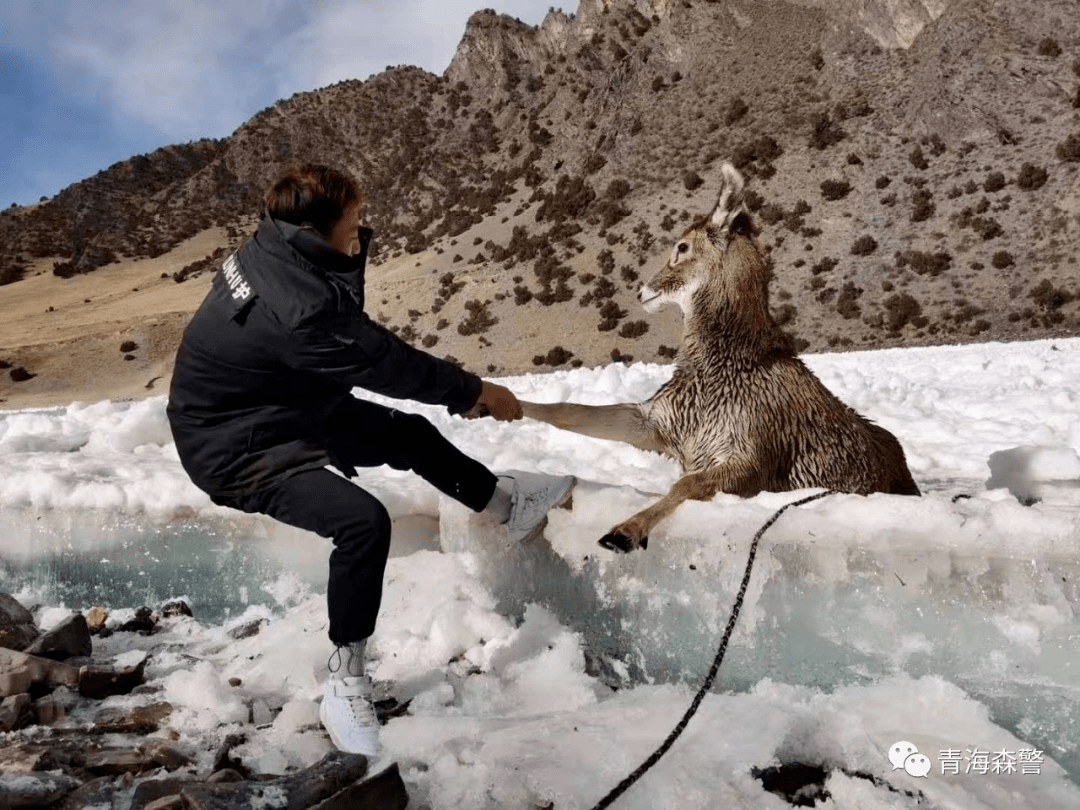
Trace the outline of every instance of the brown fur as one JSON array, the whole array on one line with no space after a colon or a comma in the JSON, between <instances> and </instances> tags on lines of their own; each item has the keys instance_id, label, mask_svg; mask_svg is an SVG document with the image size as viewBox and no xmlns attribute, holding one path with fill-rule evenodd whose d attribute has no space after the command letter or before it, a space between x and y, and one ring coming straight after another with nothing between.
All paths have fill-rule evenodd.
<instances>
[{"instance_id":1,"label":"brown fur","mask_svg":"<svg viewBox=\"0 0 1080 810\"><path fill-rule=\"evenodd\" d=\"M791 338L776 325L768 310L768 268L742 199L743 180L734 168L725 163L719 201L711 215L696 221L676 243L667 264L643 288L638 298L654 309L666 300L678 302L684 309L684 336L671 380L645 403L596 406L561 403L545 405L521 402L526 416L585 435L627 442L643 449L660 452L680 462L684 474L659 501L613 528L600 542L606 547L625 552L647 545L648 532L686 499L709 500L719 491L749 497L761 492L820 487L843 492L919 495L900 444L887 430L875 425L838 400L797 357Z\"/></svg>"}]
</instances>

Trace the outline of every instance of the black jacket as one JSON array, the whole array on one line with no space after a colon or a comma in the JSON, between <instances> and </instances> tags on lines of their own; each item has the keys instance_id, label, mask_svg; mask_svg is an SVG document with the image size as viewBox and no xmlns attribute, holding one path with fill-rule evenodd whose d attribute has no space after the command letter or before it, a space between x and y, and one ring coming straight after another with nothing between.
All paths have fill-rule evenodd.
<instances>
[{"instance_id":1,"label":"black jacket","mask_svg":"<svg viewBox=\"0 0 1080 810\"><path fill-rule=\"evenodd\" d=\"M295 473L331 464L350 472L313 434L322 420L358 386L388 396L446 406L451 413L466 411L476 403L482 386L479 377L410 346L364 315L364 269L372 231L360 228L361 253L351 258L337 251L314 232L264 216L255 235L228 259L185 331L176 358L166 411L181 462L193 482L219 503L273 485Z\"/></svg>"}]
</instances>

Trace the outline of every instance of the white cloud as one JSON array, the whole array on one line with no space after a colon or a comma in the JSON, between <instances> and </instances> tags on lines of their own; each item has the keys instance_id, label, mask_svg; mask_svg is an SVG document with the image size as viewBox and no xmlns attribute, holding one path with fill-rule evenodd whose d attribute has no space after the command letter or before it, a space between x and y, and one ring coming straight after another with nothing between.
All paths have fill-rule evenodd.
<instances>
[{"instance_id":1,"label":"white cloud","mask_svg":"<svg viewBox=\"0 0 1080 810\"><path fill-rule=\"evenodd\" d=\"M95 0L65 0L59 3L21 3L6 21L3 39L25 51L35 51L49 61L63 94L90 97L123 118L152 125L175 141L227 134L260 109L297 91L312 89L347 78L365 79L389 65L414 64L437 73L446 68L472 11L487 6L537 25L550 4L547 0L484 0L326 0L305 4L279 0Z\"/></svg>"}]
</instances>

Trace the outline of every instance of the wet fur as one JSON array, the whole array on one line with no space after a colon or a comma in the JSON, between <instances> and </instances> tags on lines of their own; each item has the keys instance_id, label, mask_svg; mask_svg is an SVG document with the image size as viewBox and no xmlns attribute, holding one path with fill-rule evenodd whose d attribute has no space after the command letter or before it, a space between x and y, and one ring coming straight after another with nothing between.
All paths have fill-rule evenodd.
<instances>
[{"instance_id":1,"label":"wet fur","mask_svg":"<svg viewBox=\"0 0 1080 810\"><path fill-rule=\"evenodd\" d=\"M768 264L742 200L742 177L726 163L718 203L712 214L695 222L676 243L666 266L641 290L642 299L680 302L684 310L684 334L672 378L644 403L592 406L563 403L547 405L521 402L526 416L586 435L625 442L662 453L681 463L683 475L662 499L615 527L599 542L619 552L646 546L650 530L686 499L708 500L720 491L750 498L759 492L821 487L841 492L919 495L903 451L895 437L838 400L798 358L791 338L778 327L768 310Z\"/></svg>"}]
</instances>

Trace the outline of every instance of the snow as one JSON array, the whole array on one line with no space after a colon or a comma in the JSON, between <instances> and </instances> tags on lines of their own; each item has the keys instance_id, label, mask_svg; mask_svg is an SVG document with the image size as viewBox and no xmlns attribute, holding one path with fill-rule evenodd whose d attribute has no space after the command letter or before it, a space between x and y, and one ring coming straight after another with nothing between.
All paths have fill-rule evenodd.
<instances>
[{"instance_id":1,"label":"snow","mask_svg":"<svg viewBox=\"0 0 1080 810\"><path fill-rule=\"evenodd\" d=\"M1080 806L1080 666L1075 652L1080 634L1080 339L807 356L807 364L845 401L898 436L925 497L833 495L787 512L763 537L750 587L716 686L671 751L614 806L628 808L683 807L782 808L790 805L764 790L751 771L788 761L829 767L824 808L906 808L926 805L953 808L1072 808ZM369 647L373 677L411 709L384 726L385 761L398 760L416 807L591 807L653 751L680 719L710 663L735 598L753 534L779 508L809 491L686 503L653 533L647 551L615 556L595 544L608 528L652 501L678 478L678 467L656 455L526 422L463 421L435 408L355 392L425 416L462 449L494 469L516 468L580 476L572 508L553 511L544 537L528 547L510 546L498 527L460 507L411 474L383 469L361 470L358 483L382 499L395 523L380 623ZM326 637L325 568L330 541L264 519L216 507L188 481L178 462L160 398L0 413L0 588L33 606L43 627L96 603L110 608L110 626L132 617L134 607L186 596L196 618L171 617L152 638L123 633L95 641L95 654L129 663L150 649L147 676L160 693L108 699L111 706L167 700L176 707L169 721L204 768L223 737L244 725L249 739L234 752L257 770L277 773L311 764L331 749L316 716L332 648ZM618 365L500 379L524 400L604 403L645 399L669 376L669 365ZM903 740L930 759L930 773L918 777L890 762L889 750ZM264 619L260 634L235 642L227 630Z\"/></svg>"}]
</instances>

